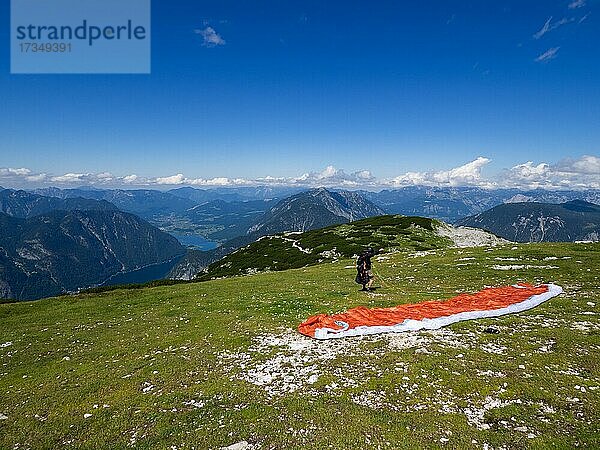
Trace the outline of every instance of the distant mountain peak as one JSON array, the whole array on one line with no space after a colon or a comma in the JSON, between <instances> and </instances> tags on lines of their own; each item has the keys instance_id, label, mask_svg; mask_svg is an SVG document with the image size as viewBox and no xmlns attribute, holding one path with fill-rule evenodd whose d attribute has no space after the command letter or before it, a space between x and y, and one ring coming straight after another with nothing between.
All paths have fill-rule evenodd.
<instances>
[{"instance_id":1,"label":"distant mountain peak","mask_svg":"<svg viewBox=\"0 0 600 450\"><path fill-rule=\"evenodd\" d=\"M584 241L597 241L600 234L600 206L581 200L573 200L559 204L530 202L510 203L500 205L482 213L460 220L458 224L466 226L481 228L490 231L499 236L509 240L520 242L561 242Z\"/></svg>"},{"instance_id":2,"label":"distant mountain peak","mask_svg":"<svg viewBox=\"0 0 600 450\"><path fill-rule=\"evenodd\" d=\"M281 201L267 212L256 224L249 229L248 233L272 234L287 231L306 231L331 225L349 222L356 220L386 214L383 210L356 192L344 191L331 191L321 187L291 196Z\"/></svg>"},{"instance_id":3,"label":"distant mountain peak","mask_svg":"<svg viewBox=\"0 0 600 450\"><path fill-rule=\"evenodd\" d=\"M505 201L504 203L522 203L535 201L532 197L521 194L517 194L506 200Z\"/></svg>"}]
</instances>

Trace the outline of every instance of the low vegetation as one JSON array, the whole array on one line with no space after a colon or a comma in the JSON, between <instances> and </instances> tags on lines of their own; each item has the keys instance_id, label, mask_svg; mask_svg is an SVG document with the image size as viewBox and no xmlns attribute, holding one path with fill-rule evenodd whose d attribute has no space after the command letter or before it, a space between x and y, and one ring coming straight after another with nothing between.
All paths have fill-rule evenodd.
<instances>
[{"instance_id":1,"label":"low vegetation","mask_svg":"<svg viewBox=\"0 0 600 450\"><path fill-rule=\"evenodd\" d=\"M195 283L46 299L39 301L0 305L0 448L219 448L246 440L253 449L390 448L546 448L599 447L600 393L600 308L599 287L600 244L511 244L492 247L397 251L378 257L374 265L381 288L370 294L360 292L354 282L354 260L341 257L310 267ZM308 316L323 312L338 312L357 305L384 306L420 301L517 281L560 283L566 293L519 315L454 324L443 330L320 342L299 335L294 328ZM388 248L385 232L378 239L363 238Z\"/></svg>"},{"instance_id":2,"label":"low vegetation","mask_svg":"<svg viewBox=\"0 0 600 450\"><path fill-rule=\"evenodd\" d=\"M384 252L397 251L422 251L449 247L453 242L449 239L438 235L434 228L442 223L432 219L426 218L388 215L365 219L342 225L335 225L320 229L301 233L286 233L265 237L237 251L210 265L207 270L198 276L197 280L206 280L221 277L248 274L267 270L274 271L286 270L343 258L349 258L361 253L367 246Z\"/></svg>"}]
</instances>

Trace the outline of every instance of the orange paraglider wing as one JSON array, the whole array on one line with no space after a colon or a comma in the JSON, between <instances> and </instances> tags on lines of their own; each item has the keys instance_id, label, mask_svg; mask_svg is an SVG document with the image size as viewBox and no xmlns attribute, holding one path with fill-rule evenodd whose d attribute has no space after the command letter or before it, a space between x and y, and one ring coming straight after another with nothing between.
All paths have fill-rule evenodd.
<instances>
[{"instance_id":1,"label":"orange paraglider wing","mask_svg":"<svg viewBox=\"0 0 600 450\"><path fill-rule=\"evenodd\" d=\"M462 294L447 300L434 300L413 304L405 304L389 308L368 308L360 306L339 314L330 315L320 314L310 317L298 326L298 332L317 339L326 339L379 333L411 331L422 329L436 329L459 321L489 317L495 317L530 309L549 299L562 293L562 287L552 284L534 286L527 283L503 287L487 288L473 294Z\"/></svg>"}]
</instances>

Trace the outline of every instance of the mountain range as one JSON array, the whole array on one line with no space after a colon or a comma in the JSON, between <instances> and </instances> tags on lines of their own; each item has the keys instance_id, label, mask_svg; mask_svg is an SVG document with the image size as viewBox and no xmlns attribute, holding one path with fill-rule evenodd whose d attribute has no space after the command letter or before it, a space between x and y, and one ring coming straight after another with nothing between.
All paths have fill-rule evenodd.
<instances>
[{"instance_id":1,"label":"mountain range","mask_svg":"<svg viewBox=\"0 0 600 450\"><path fill-rule=\"evenodd\" d=\"M151 190L41 189L31 192L0 189L0 213L2 217L2 233L0 237L0 297L21 299L36 298L106 283L131 283L166 277L177 279L190 279L210 265L268 235L309 231L391 213L413 216L427 216L487 230L507 239L517 241L565 241L598 239L598 205L575 198L600 201L600 191L576 192L521 191L513 190L490 191L474 188L436 188L414 187L379 192L332 190L321 188L298 192L299 188L244 187L232 189L206 189L182 188L164 192ZM167 232L177 236L200 235L219 243L218 247L210 251L187 250Z\"/></svg>"},{"instance_id":2,"label":"mountain range","mask_svg":"<svg viewBox=\"0 0 600 450\"><path fill-rule=\"evenodd\" d=\"M186 187L165 191L146 189L129 190L117 189L91 189L87 188L61 189L51 187L33 190L33 194L65 200L79 198L108 201L122 211L138 215L163 230L173 234L200 235L211 241L222 243L237 236L243 236L260 216L279 200L299 191L299 189L262 187L252 188L211 189L207 190Z\"/></svg>"},{"instance_id":3,"label":"mountain range","mask_svg":"<svg viewBox=\"0 0 600 450\"><path fill-rule=\"evenodd\" d=\"M281 187L257 186L255 187L232 187L220 188L202 189L187 187L172 189L166 192L172 195L190 200L198 204L205 203L214 200L221 200L229 202L239 201L238 202L258 200L263 200L282 199L306 190L306 188L296 187Z\"/></svg>"},{"instance_id":4,"label":"mountain range","mask_svg":"<svg viewBox=\"0 0 600 450\"><path fill-rule=\"evenodd\" d=\"M506 239L517 242L550 242L595 241L600 240L600 206L580 200L575 200L560 204L538 203L509 203L497 206L487 211L458 221L458 225L481 228L491 232Z\"/></svg>"},{"instance_id":5,"label":"mountain range","mask_svg":"<svg viewBox=\"0 0 600 450\"><path fill-rule=\"evenodd\" d=\"M349 222L369 217L386 214L383 210L356 192L344 191L329 191L323 187L294 195L280 202L272 208L256 223L248 229L248 234L256 234L267 235L287 231L297 231L302 232L331 225Z\"/></svg>"},{"instance_id":6,"label":"mountain range","mask_svg":"<svg viewBox=\"0 0 600 450\"><path fill-rule=\"evenodd\" d=\"M377 192L359 191L362 196L370 200L389 214L399 214L432 217L449 223L453 223L462 218L480 213L501 204L519 202L564 203L568 201L580 199L593 203L600 204L600 190L574 191L561 191L502 189L492 190L468 187L429 187L415 186Z\"/></svg>"},{"instance_id":7,"label":"mountain range","mask_svg":"<svg viewBox=\"0 0 600 450\"><path fill-rule=\"evenodd\" d=\"M103 200L109 202L122 211L133 213L147 220L158 218L164 215L181 214L187 210L197 205L197 203L191 200L173 195L167 192L147 189L130 190L114 189L107 190L93 189L61 189L50 187L52 188L35 189L32 193L48 197L54 197L62 199L79 198L83 198L95 200Z\"/></svg>"},{"instance_id":8,"label":"mountain range","mask_svg":"<svg viewBox=\"0 0 600 450\"><path fill-rule=\"evenodd\" d=\"M22 300L51 296L95 285L109 284L113 278L126 273L158 266L170 261L174 261L159 271L154 270L150 279L163 278L186 249L173 237L134 215L120 211L113 205L107 202L76 198L56 199L20 191L2 190L0 194L2 211L0 215L0 298Z\"/></svg>"},{"instance_id":9,"label":"mountain range","mask_svg":"<svg viewBox=\"0 0 600 450\"><path fill-rule=\"evenodd\" d=\"M175 278L189 279L212 263L221 259L232 252L253 242L264 236L285 232L302 232L344 223L375 216L383 215L384 211L356 192L344 191L329 191L323 188L319 188L297 194L282 200L259 217L247 231L245 235L236 237L225 242L214 250L203 252L189 252L171 272L170 277Z\"/></svg>"},{"instance_id":10,"label":"mountain range","mask_svg":"<svg viewBox=\"0 0 600 450\"><path fill-rule=\"evenodd\" d=\"M146 267L158 266L164 272L151 271L153 278L164 278L168 272L175 278L190 278L213 262L265 235L288 231L305 231L382 214L383 210L356 193L346 191L330 192L322 188L300 193L281 201L265 199L224 201L219 199L190 207L192 200L161 192L141 190L136 191L62 190L49 189L32 192L6 190L0 191L0 205L2 212L2 233L0 237L0 298L32 299L114 282L139 282L147 279L123 276ZM172 229L177 230L178 217L188 218L198 224L214 228L213 233L223 238L231 238L212 251L186 251L176 239L130 212L123 212L107 198L130 210L156 217L170 217ZM96 198L80 198L78 194ZM49 198L40 193L56 195ZM170 197L179 199L171 204ZM170 260L173 264L163 267Z\"/></svg>"},{"instance_id":11,"label":"mountain range","mask_svg":"<svg viewBox=\"0 0 600 450\"><path fill-rule=\"evenodd\" d=\"M200 189L185 187L164 191L145 189L132 190L112 189L103 190L86 188L70 189L46 188L32 191L37 194L65 199L75 197L109 201L123 211L138 215L165 231L177 234L199 235L221 244L234 237L245 235L253 226L260 226L266 220L260 216L280 201L308 190L300 187L280 187L257 186L249 187ZM399 214L429 217L452 223L465 217L478 214L503 203L524 202L561 203L579 199L600 205L600 190L576 191L559 191L504 189L492 190L470 187L432 187L412 186L375 192L362 190L354 192L375 205L387 214ZM337 190L327 189L331 192L344 192Z\"/></svg>"},{"instance_id":12,"label":"mountain range","mask_svg":"<svg viewBox=\"0 0 600 450\"><path fill-rule=\"evenodd\" d=\"M78 197L64 198L48 197L19 190L2 189L0 192L0 212L4 213L10 216L21 218L27 218L57 210L63 210L67 211L76 210L98 210L102 211L117 210L116 206L104 200L100 201Z\"/></svg>"}]
</instances>

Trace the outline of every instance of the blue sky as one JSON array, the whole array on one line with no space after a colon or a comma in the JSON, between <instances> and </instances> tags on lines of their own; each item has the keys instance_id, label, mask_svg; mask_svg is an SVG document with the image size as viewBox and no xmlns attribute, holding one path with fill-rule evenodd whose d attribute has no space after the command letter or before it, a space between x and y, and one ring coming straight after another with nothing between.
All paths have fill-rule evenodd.
<instances>
[{"instance_id":1,"label":"blue sky","mask_svg":"<svg viewBox=\"0 0 600 450\"><path fill-rule=\"evenodd\" d=\"M7 186L25 178L29 184L99 183L98 172L115 184L134 173L139 184L162 184L157 179L199 185L218 176L217 184L277 177L281 180L315 179L377 184L395 181L434 183L455 169L468 173L456 183L486 185L495 177L533 177L539 181L551 177L553 186L569 173L575 184L594 187L600 180L600 85L600 1L423 1L419 2L315 1L152 1L152 73L148 75L11 75L9 64L9 5L3 1L0 12L5 24L0 30L0 97L3 103L0 112L0 185Z\"/></svg>"}]
</instances>

